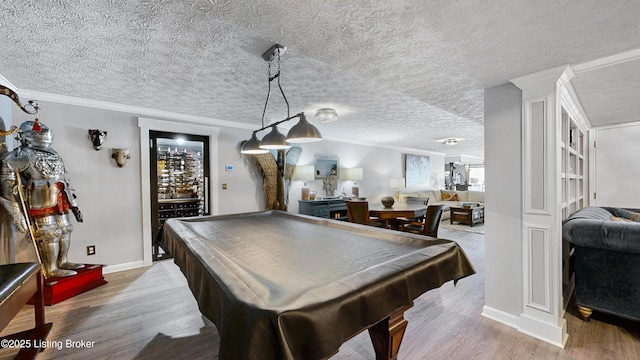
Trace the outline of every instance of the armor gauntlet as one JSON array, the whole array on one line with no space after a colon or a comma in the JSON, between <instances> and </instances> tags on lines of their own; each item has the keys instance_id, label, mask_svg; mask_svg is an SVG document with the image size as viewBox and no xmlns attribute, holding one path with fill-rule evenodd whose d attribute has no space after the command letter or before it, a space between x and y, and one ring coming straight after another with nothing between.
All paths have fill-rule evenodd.
<instances>
[{"instance_id":1,"label":"armor gauntlet","mask_svg":"<svg viewBox=\"0 0 640 360\"><path fill-rule=\"evenodd\" d=\"M13 223L19 231L24 232L29 231L26 219L21 207L20 202L13 191L17 191L14 171L13 173L8 167L2 167L0 177L1 182L0 189L0 201L3 207L11 217Z\"/></svg>"},{"instance_id":2,"label":"armor gauntlet","mask_svg":"<svg viewBox=\"0 0 640 360\"><path fill-rule=\"evenodd\" d=\"M69 202L70 208L78 222L83 222L83 217L81 212L76 202L76 196L73 189L70 186L69 179L63 179L64 187L64 192L68 202Z\"/></svg>"}]
</instances>

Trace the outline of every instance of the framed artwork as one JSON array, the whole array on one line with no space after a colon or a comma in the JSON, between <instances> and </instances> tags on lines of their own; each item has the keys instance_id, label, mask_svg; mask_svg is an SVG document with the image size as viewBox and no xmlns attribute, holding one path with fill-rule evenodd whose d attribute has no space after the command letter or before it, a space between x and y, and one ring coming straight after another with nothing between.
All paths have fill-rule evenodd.
<instances>
[{"instance_id":1,"label":"framed artwork","mask_svg":"<svg viewBox=\"0 0 640 360\"><path fill-rule=\"evenodd\" d=\"M405 161L405 171L406 187L424 187L430 185L430 157L422 155L406 154Z\"/></svg>"}]
</instances>

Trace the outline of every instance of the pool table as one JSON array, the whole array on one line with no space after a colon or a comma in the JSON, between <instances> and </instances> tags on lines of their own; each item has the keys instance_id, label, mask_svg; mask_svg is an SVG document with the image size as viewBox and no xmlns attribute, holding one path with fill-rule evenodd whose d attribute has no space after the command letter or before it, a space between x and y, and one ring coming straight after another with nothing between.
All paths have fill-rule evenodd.
<instances>
[{"instance_id":1,"label":"pool table","mask_svg":"<svg viewBox=\"0 0 640 360\"><path fill-rule=\"evenodd\" d=\"M163 247L170 253L185 276L201 312L215 324L220 334L219 359L324 359L338 352L340 345L366 328L369 332L378 359L395 359L407 324L403 314L418 296L451 280L455 281L475 273L465 253L455 242L361 225L278 211L261 212L167 220L163 230Z\"/></svg>"}]
</instances>

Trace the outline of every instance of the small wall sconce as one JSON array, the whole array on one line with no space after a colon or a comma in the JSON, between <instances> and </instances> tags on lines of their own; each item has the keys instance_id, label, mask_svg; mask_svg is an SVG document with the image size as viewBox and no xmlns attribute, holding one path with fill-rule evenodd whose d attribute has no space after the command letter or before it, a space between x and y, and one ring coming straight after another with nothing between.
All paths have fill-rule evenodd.
<instances>
[{"instance_id":1,"label":"small wall sconce","mask_svg":"<svg viewBox=\"0 0 640 360\"><path fill-rule=\"evenodd\" d=\"M128 159L129 160L130 159L129 150L130 149L118 148L113 148L112 151L112 158L115 159L117 166L121 168L125 166Z\"/></svg>"},{"instance_id":2,"label":"small wall sconce","mask_svg":"<svg viewBox=\"0 0 640 360\"><path fill-rule=\"evenodd\" d=\"M305 201L310 200L309 196L310 194L310 190L307 186L307 181L314 180L315 178L315 167L312 165L296 165L293 175L293 180L304 180L304 185L301 191L301 200Z\"/></svg>"},{"instance_id":3,"label":"small wall sconce","mask_svg":"<svg viewBox=\"0 0 640 360\"><path fill-rule=\"evenodd\" d=\"M102 145L103 145L107 138L107 131L103 131L98 129L89 129L88 132L90 141L91 141L94 149L96 150L100 150Z\"/></svg>"}]
</instances>

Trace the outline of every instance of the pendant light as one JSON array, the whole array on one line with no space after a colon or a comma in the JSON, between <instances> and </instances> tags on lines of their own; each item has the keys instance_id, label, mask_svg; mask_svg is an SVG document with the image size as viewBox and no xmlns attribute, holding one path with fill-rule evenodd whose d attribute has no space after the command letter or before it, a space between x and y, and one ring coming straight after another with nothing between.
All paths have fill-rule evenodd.
<instances>
[{"instance_id":1,"label":"pendant light","mask_svg":"<svg viewBox=\"0 0 640 360\"><path fill-rule=\"evenodd\" d=\"M257 154L266 153L270 150L288 149L292 146L288 143L302 143L318 141L322 140L322 136L317 128L308 122L303 112L290 117L290 109L288 101L280 84L281 67L280 66L280 55L286 51L286 47L276 44L262 55L263 59L269 63L268 70L268 92L262 116L262 128L255 130L252 135L251 139L245 142L242 147L241 153L246 154ZM277 78L277 84L287 106L287 118L267 126L264 125L264 118L271 92L271 82ZM278 129L277 125L296 118L300 118L299 122L291 128L286 138ZM277 73L271 77L271 62L277 58L278 62L278 66ZM257 138L257 132L264 130L270 128L272 129L261 141Z\"/></svg>"},{"instance_id":2,"label":"pendant light","mask_svg":"<svg viewBox=\"0 0 640 360\"><path fill-rule=\"evenodd\" d=\"M322 136L317 128L308 122L303 112L300 116L300 121L289 130L286 141L292 143L302 143L313 142L322 140Z\"/></svg>"}]
</instances>

